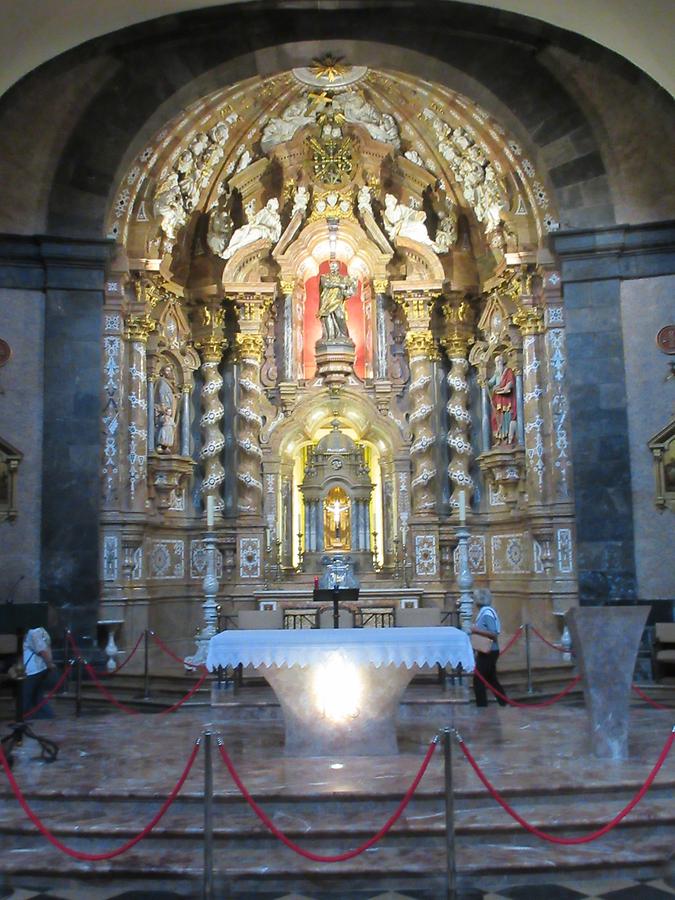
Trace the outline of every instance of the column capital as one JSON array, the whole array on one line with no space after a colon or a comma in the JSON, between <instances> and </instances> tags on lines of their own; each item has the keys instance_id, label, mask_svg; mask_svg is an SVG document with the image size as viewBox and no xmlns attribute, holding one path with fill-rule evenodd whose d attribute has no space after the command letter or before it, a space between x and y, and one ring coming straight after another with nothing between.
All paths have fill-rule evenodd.
<instances>
[{"instance_id":1,"label":"column capital","mask_svg":"<svg viewBox=\"0 0 675 900\"><path fill-rule=\"evenodd\" d=\"M293 294L295 289L296 280L293 276L288 278L282 278L279 283L279 285L281 292L284 296Z\"/></svg>"},{"instance_id":2,"label":"column capital","mask_svg":"<svg viewBox=\"0 0 675 900\"><path fill-rule=\"evenodd\" d=\"M387 294L389 291L389 279L385 277L386 278L376 278L378 277L372 279L373 288L376 294Z\"/></svg>"},{"instance_id":3,"label":"column capital","mask_svg":"<svg viewBox=\"0 0 675 900\"><path fill-rule=\"evenodd\" d=\"M422 329L408 332L405 339L405 344L409 357L418 356L422 356L427 357L430 361L439 359L439 355L434 337L430 329Z\"/></svg>"},{"instance_id":4,"label":"column capital","mask_svg":"<svg viewBox=\"0 0 675 900\"><path fill-rule=\"evenodd\" d=\"M203 363L219 363L228 345L228 341L223 337L215 333L212 333L194 344L199 352Z\"/></svg>"},{"instance_id":5,"label":"column capital","mask_svg":"<svg viewBox=\"0 0 675 900\"><path fill-rule=\"evenodd\" d=\"M543 333L545 330L543 314L543 310L536 306L521 306L513 316L512 321L520 330L523 335L534 335Z\"/></svg>"},{"instance_id":6,"label":"column capital","mask_svg":"<svg viewBox=\"0 0 675 900\"><path fill-rule=\"evenodd\" d=\"M156 327L156 321L147 315L130 315L126 317L125 330L125 338L130 341L146 343L149 335Z\"/></svg>"},{"instance_id":7,"label":"column capital","mask_svg":"<svg viewBox=\"0 0 675 900\"><path fill-rule=\"evenodd\" d=\"M258 334L246 333L238 333L235 337L238 360L247 359L253 359L257 362L261 362L264 351L264 340L262 336Z\"/></svg>"}]
</instances>

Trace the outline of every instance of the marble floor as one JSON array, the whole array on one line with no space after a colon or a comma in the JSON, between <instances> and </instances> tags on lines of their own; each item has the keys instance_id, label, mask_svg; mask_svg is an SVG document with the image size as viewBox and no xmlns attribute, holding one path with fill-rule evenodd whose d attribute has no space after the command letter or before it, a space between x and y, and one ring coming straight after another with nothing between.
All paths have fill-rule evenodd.
<instances>
[{"instance_id":1,"label":"marble floor","mask_svg":"<svg viewBox=\"0 0 675 900\"><path fill-rule=\"evenodd\" d=\"M56 704L57 718L33 723L36 731L60 744L59 759L50 766L40 761L30 740L17 751L14 775L33 806L65 843L98 852L118 845L141 829L171 790L197 738L205 728L218 731L248 788L280 826L301 843L311 841L317 852L334 852L356 846L380 826L416 774L426 747L438 729L455 726L489 778L527 819L548 830L589 831L610 820L644 781L672 729L672 711L652 709L638 702L631 709L630 759L614 764L588 755L588 728L584 708L577 704L538 709L499 708L495 702L480 710L469 704L439 705L437 721L403 722L399 729L400 754L395 757L344 757L340 759L297 759L283 756L281 725L269 722L223 723L211 707L188 708L166 717L89 710L76 720L68 703ZM649 793L632 814L634 828L619 830L591 864L593 873L574 876L574 868L586 868L598 842L578 848L534 847L526 853L537 866L512 861L530 843L488 795L455 745L452 774L458 805L455 825L463 843L458 859L463 899L570 900L581 896L617 900L657 900L675 895L660 872L644 871L637 854L650 846L667 858L663 835L649 822L670 821L675 777L675 751L671 754ZM114 881L128 857L103 865L93 880L91 863L73 863L47 844L25 818L0 771L0 900L36 900L41 897L96 900L200 896L188 887L172 891L171 872L189 871L198 884L203 768L199 759L178 799L151 840L150 858L143 858L144 841L129 854L127 878L133 866L145 867L143 888ZM217 821L220 838L232 854L225 867L240 865L242 881L235 898L363 900L436 900L442 895L407 883L386 883L400 894L373 889L368 883L343 893L321 887L324 871L336 878L337 866L305 863L267 837L240 799L218 756L214 755L215 797L219 803ZM443 854L443 757L437 751L402 824L406 833L389 835L353 868L355 879L380 871L386 875L395 859L409 860L412 872L423 870ZM313 887L293 894L268 876L271 863L283 866L284 878L311 877ZM484 868L486 853L493 864L489 872ZM441 689L428 687L430 699Z\"/></svg>"}]
</instances>

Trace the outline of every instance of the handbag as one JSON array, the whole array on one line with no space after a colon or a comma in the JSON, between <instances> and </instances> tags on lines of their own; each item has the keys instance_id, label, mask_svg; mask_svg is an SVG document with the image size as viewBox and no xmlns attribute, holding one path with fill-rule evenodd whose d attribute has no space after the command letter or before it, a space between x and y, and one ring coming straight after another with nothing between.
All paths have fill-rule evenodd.
<instances>
[{"instance_id":1,"label":"handbag","mask_svg":"<svg viewBox=\"0 0 675 900\"><path fill-rule=\"evenodd\" d=\"M471 645L476 652L485 653L490 653L492 649L493 640L482 635L472 633L470 636Z\"/></svg>"}]
</instances>

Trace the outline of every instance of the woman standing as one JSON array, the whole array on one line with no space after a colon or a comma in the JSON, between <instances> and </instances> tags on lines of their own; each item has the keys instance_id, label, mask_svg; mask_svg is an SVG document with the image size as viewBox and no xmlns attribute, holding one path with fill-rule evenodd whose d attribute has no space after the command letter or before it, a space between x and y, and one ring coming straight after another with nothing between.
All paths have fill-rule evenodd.
<instances>
[{"instance_id":1,"label":"woman standing","mask_svg":"<svg viewBox=\"0 0 675 900\"><path fill-rule=\"evenodd\" d=\"M473 681L473 687L477 707L487 707L487 693L484 681L505 696L505 692L498 679L496 668L499 655L498 637L501 630L501 625L498 614L492 605L492 595L488 589L477 589L474 594L478 612L475 622L472 626L472 633L491 640L490 648L487 652L475 651L475 664L478 675L474 672ZM505 700L498 695L496 698L501 707L507 705Z\"/></svg>"}]
</instances>

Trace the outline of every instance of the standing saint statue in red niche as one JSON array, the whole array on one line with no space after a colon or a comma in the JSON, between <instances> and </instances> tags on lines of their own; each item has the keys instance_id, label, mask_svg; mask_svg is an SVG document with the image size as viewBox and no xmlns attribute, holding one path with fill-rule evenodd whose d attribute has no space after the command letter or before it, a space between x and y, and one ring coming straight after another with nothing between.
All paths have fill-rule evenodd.
<instances>
[{"instance_id":1,"label":"standing saint statue in red niche","mask_svg":"<svg viewBox=\"0 0 675 900\"><path fill-rule=\"evenodd\" d=\"M513 370L506 366L503 355L498 355L495 359L495 371L488 382L488 386L491 390L491 403L492 407L491 424L492 433L495 444L514 444L516 439L517 404L516 395L516 380Z\"/></svg>"}]
</instances>

